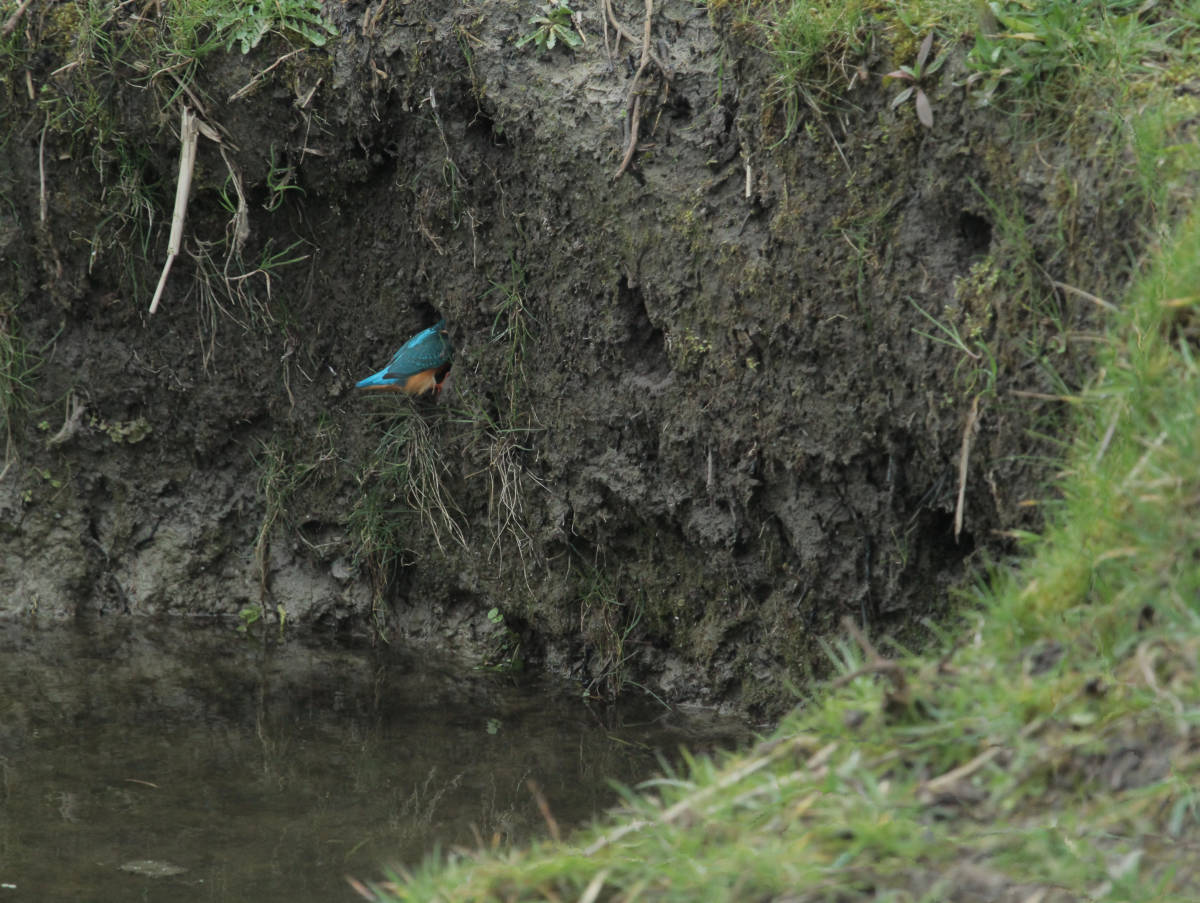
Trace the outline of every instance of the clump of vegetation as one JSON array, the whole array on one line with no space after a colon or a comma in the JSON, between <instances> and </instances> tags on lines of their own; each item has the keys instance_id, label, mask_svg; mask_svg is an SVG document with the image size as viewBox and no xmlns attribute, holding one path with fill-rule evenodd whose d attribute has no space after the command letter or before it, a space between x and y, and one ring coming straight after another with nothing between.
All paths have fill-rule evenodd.
<instances>
[{"instance_id":1,"label":"clump of vegetation","mask_svg":"<svg viewBox=\"0 0 1200 903\"><path fill-rule=\"evenodd\" d=\"M299 454L291 442L279 436L260 442L254 460L259 475L257 489L263 509L263 516L255 542L254 556L260 579L260 591L264 598L268 592L268 561L271 537L276 526L289 520L291 507L296 494L326 465L336 460L334 429L327 423L322 421L313 437L319 451L313 457L306 457Z\"/></svg>"},{"instance_id":2,"label":"clump of vegetation","mask_svg":"<svg viewBox=\"0 0 1200 903\"><path fill-rule=\"evenodd\" d=\"M884 77L910 82L909 86L903 90L893 99L891 106L894 110L912 96L919 121L927 128L932 128L933 124L932 108L929 99L922 86L923 81L940 70L947 58L945 52L931 63L927 62L931 49L934 35L931 31L922 42L914 66L903 65L898 69L889 73Z\"/></svg>"},{"instance_id":3,"label":"clump of vegetation","mask_svg":"<svg viewBox=\"0 0 1200 903\"><path fill-rule=\"evenodd\" d=\"M212 27L217 35L224 36L226 50L230 50L236 43L245 55L260 44L263 38L272 31L285 35L292 31L314 46L323 46L329 37L338 33L323 17L320 0L252 0L252 2L235 2L222 11L222 3L203 3L206 13L215 17Z\"/></svg>"},{"instance_id":4,"label":"clump of vegetation","mask_svg":"<svg viewBox=\"0 0 1200 903\"><path fill-rule=\"evenodd\" d=\"M488 621L495 627L496 632L480 669L502 673L513 673L521 671L524 666L520 636L508 625L502 612L496 607L492 607L487 614Z\"/></svg>"},{"instance_id":5,"label":"clump of vegetation","mask_svg":"<svg viewBox=\"0 0 1200 903\"><path fill-rule=\"evenodd\" d=\"M384 593L396 569L430 554L435 549L443 554L448 543L467 547L461 523L463 515L447 485L449 470L433 427L410 401L405 408L382 415L384 428L372 461L357 477L361 491L348 519L356 551L356 564L365 564L372 578L377 610L381 607Z\"/></svg>"},{"instance_id":6,"label":"clump of vegetation","mask_svg":"<svg viewBox=\"0 0 1200 903\"><path fill-rule=\"evenodd\" d=\"M535 29L518 39L516 45L519 49L532 41L542 52L552 50L560 42L573 49L584 43L581 35L576 32L573 18L575 14L571 8L558 0L552 0L543 7L542 13L530 19L530 23Z\"/></svg>"},{"instance_id":7,"label":"clump of vegetation","mask_svg":"<svg viewBox=\"0 0 1200 903\"><path fill-rule=\"evenodd\" d=\"M770 14L747 7L742 24L752 32L760 32L774 69L774 76L766 91L767 100L782 107L785 118L784 136L794 133L804 107L819 109L821 102L832 98L837 92L838 74L863 48L862 30L867 19L863 0L821 0L814 2L792 1L765 5Z\"/></svg>"},{"instance_id":8,"label":"clump of vegetation","mask_svg":"<svg viewBox=\"0 0 1200 903\"><path fill-rule=\"evenodd\" d=\"M30 388L30 380L36 366L27 349L26 343L17 333L16 317L13 311L0 310L0 432L4 445L3 456L0 460L0 478L7 471L15 455L13 444L13 422L17 415L28 407L27 394Z\"/></svg>"}]
</instances>

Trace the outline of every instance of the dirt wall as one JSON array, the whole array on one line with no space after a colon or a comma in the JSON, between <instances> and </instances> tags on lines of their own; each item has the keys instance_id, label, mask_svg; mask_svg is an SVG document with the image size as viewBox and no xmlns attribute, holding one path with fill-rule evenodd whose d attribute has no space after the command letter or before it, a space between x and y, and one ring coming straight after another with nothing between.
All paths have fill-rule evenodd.
<instances>
[{"instance_id":1,"label":"dirt wall","mask_svg":"<svg viewBox=\"0 0 1200 903\"><path fill-rule=\"evenodd\" d=\"M274 34L250 53L216 52L179 77L136 65L136 54L89 69L63 3L26 16L5 74L0 220L5 322L25 350L0 501L0 603L7 612L231 615L253 605L297 623L415 635L509 662L514 654L581 679L592 694L611 695L634 682L665 696L778 710L790 702L784 687L826 666L818 644L845 616L916 642L977 553L1008 554L1002 532L1031 522L1023 503L1047 478L1038 433L1056 428L1058 387L1083 365L1068 339L1090 315L1087 302L1054 290L1053 280L1105 290L1117 283L1129 213L1105 202L1103 174L1073 169L1070 143L1041 141L1001 111L978 109L960 86L960 52L929 87L936 125L928 130L879 78L910 53L881 25L852 62L821 64L835 94L792 93L729 11L669 0L655 8L651 63L640 69L641 46L606 40L598 8L581 12L582 47L515 46L531 28L526 4L363 3L328 4L338 37L305 50ZM446 317L455 353L449 386L437 403L361 396L351 387L437 317ZM182 248L156 315L146 311L166 253L178 158L181 103L204 122ZM117 16L102 25L116 43L150 26ZM615 3L616 16L640 38L643 5ZM636 101L637 146L619 176Z\"/></svg>"}]
</instances>

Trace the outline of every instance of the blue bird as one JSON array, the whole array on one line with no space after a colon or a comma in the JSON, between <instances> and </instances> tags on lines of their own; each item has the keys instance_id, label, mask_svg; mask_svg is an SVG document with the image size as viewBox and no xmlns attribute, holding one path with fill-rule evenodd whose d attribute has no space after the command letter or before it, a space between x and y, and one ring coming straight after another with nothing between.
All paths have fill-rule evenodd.
<instances>
[{"instance_id":1,"label":"blue bird","mask_svg":"<svg viewBox=\"0 0 1200 903\"><path fill-rule=\"evenodd\" d=\"M386 368L358 382L355 388L400 391L416 396L432 391L437 395L450 368L451 347L447 337L446 324L444 318L434 326L424 330L411 338L395 353Z\"/></svg>"}]
</instances>

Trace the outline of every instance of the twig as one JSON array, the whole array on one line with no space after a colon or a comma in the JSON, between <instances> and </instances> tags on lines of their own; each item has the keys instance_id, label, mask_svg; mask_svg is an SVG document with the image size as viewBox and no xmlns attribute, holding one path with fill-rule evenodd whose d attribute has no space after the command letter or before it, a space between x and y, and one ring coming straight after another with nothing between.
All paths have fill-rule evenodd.
<instances>
[{"instance_id":1,"label":"twig","mask_svg":"<svg viewBox=\"0 0 1200 903\"><path fill-rule=\"evenodd\" d=\"M48 213L48 203L45 173L45 138L49 123L49 112L46 118L41 134L39 144L39 205L40 223L45 224Z\"/></svg>"},{"instance_id":2,"label":"twig","mask_svg":"<svg viewBox=\"0 0 1200 903\"><path fill-rule=\"evenodd\" d=\"M579 903L593 903L599 896L609 873L609 869L603 869L594 876L579 899Z\"/></svg>"},{"instance_id":3,"label":"twig","mask_svg":"<svg viewBox=\"0 0 1200 903\"><path fill-rule=\"evenodd\" d=\"M1118 311L1117 306L1091 293L1060 281L1051 279L1052 284L1056 287L1064 291L1078 295L1109 311Z\"/></svg>"},{"instance_id":4,"label":"twig","mask_svg":"<svg viewBox=\"0 0 1200 903\"><path fill-rule=\"evenodd\" d=\"M174 260L178 254L182 240L182 235L195 162L199 129L196 115L185 105L181 107L181 150L177 183L177 189L167 256L149 311L153 315L157 309Z\"/></svg>"},{"instance_id":5,"label":"twig","mask_svg":"<svg viewBox=\"0 0 1200 903\"><path fill-rule=\"evenodd\" d=\"M1138 476L1154 451L1161 447L1167 437L1167 431L1163 430L1152 442L1147 443L1147 449L1135 464L1122 482L1121 486L1122 490L1126 489Z\"/></svg>"},{"instance_id":6,"label":"twig","mask_svg":"<svg viewBox=\"0 0 1200 903\"><path fill-rule=\"evenodd\" d=\"M261 72L253 76L247 84L228 97L228 102L232 102L239 99L244 96L265 76L283 62L307 49L308 48L302 47L281 56L272 64Z\"/></svg>"},{"instance_id":7,"label":"twig","mask_svg":"<svg viewBox=\"0 0 1200 903\"><path fill-rule=\"evenodd\" d=\"M771 748L768 753L727 774L718 781L703 788L674 804L654 820L640 819L628 822L595 841L583 850L583 855L590 856L626 836L656 824L669 824L688 812L693 811L697 805L715 794L736 784L803 745L806 737L796 736ZM811 757L806 766L811 769L824 762L836 748L837 743L831 743Z\"/></svg>"},{"instance_id":8,"label":"twig","mask_svg":"<svg viewBox=\"0 0 1200 903\"><path fill-rule=\"evenodd\" d=\"M902 667L896 662L884 659L879 660L840 677L831 683L831 689L836 689L846 685L863 676L871 674L881 673L886 674L890 677L899 672L902 676Z\"/></svg>"},{"instance_id":9,"label":"twig","mask_svg":"<svg viewBox=\"0 0 1200 903\"><path fill-rule=\"evenodd\" d=\"M1010 392L1013 396L1042 400L1055 401L1069 403L1075 403L1081 400L1079 396L1043 393L1033 391L1012 389Z\"/></svg>"},{"instance_id":10,"label":"twig","mask_svg":"<svg viewBox=\"0 0 1200 903\"><path fill-rule=\"evenodd\" d=\"M972 403L963 432L959 463L959 483L954 522L954 537L956 544L962 529L965 501L965 495L969 458L978 421L978 413L980 396L976 395Z\"/></svg>"},{"instance_id":11,"label":"twig","mask_svg":"<svg viewBox=\"0 0 1200 903\"><path fill-rule=\"evenodd\" d=\"M24 0L0 28L0 37L8 37L16 28L22 15L31 4L32 0Z\"/></svg>"},{"instance_id":12,"label":"twig","mask_svg":"<svg viewBox=\"0 0 1200 903\"><path fill-rule=\"evenodd\" d=\"M849 616L843 616L842 621L842 626L857 642L868 659L870 666L874 667L887 661L875 648L861 628Z\"/></svg>"},{"instance_id":13,"label":"twig","mask_svg":"<svg viewBox=\"0 0 1200 903\"><path fill-rule=\"evenodd\" d=\"M601 18L603 29L604 44L607 58L611 67L613 62L614 50L610 45L608 28L609 24L609 4L608 0L602 0L601 5ZM616 39L619 48L620 35L618 31Z\"/></svg>"},{"instance_id":14,"label":"twig","mask_svg":"<svg viewBox=\"0 0 1200 903\"><path fill-rule=\"evenodd\" d=\"M947 786L955 784L960 780L972 774L988 763L1003 751L1003 746L993 746L979 754L963 765L943 774L924 783L920 789L927 792L934 792Z\"/></svg>"},{"instance_id":15,"label":"twig","mask_svg":"<svg viewBox=\"0 0 1200 903\"><path fill-rule=\"evenodd\" d=\"M645 0L646 12L643 31L642 51L640 64L630 86L630 102L627 107L631 112L629 143L621 163L613 178L614 182L620 178L628 168L636 150L641 107L641 95L639 91L639 83L651 57L650 43L653 8L653 0Z\"/></svg>"},{"instance_id":16,"label":"twig","mask_svg":"<svg viewBox=\"0 0 1200 903\"><path fill-rule=\"evenodd\" d=\"M622 176L630 164L636 149L638 136L640 116L641 96L637 95L634 99L629 125L629 140L626 150L619 168L613 177L614 181Z\"/></svg>"},{"instance_id":17,"label":"twig","mask_svg":"<svg viewBox=\"0 0 1200 903\"><path fill-rule=\"evenodd\" d=\"M1099 463L1105 454L1112 440L1116 430L1121 413L1121 408L1119 405L1114 411L1111 419L1101 440L1095 456L1095 463Z\"/></svg>"},{"instance_id":18,"label":"twig","mask_svg":"<svg viewBox=\"0 0 1200 903\"><path fill-rule=\"evenodd\" d=\"M528 778L526 784L538 807L539 811L546 823L551 836L555 843L561 843L562 838L559 826L551 811L547 800L539 785L533 778Z\"/></svg>"},{"instance_id":19,"label":"twig","mask_svg":"<svg viewBox=\"0 0 1200 903\"><path fill-rule=\"evenodd\" d=\"M907 679L902 666L880 654L870 641L863 629L848 616L843 616L841 622L842 626L860 646L867 661L863 667L834 681L833 687L839 687L867 674L879 673L886 675L892 687L889 697L889 704L907 703L908 697Z\"/></svg>"}]
</instances>

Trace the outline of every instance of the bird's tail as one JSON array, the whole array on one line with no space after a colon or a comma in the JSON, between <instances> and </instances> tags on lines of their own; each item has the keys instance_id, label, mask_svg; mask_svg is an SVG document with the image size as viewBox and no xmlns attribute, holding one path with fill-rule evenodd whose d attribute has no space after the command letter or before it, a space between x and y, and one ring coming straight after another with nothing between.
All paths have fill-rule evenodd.
<instances>
[{"instance_id":1,"label":"bird's tail","mask_svg":"<svg viewBox=\"0 0 1200 903\"><path fill-rule=\"evenodd\" d=\"M370 388L377 387L381 388L388 387L392 381L385 380L386 370L382 370L356 383L356 388Z\"/></svg>"}]
</instances>

